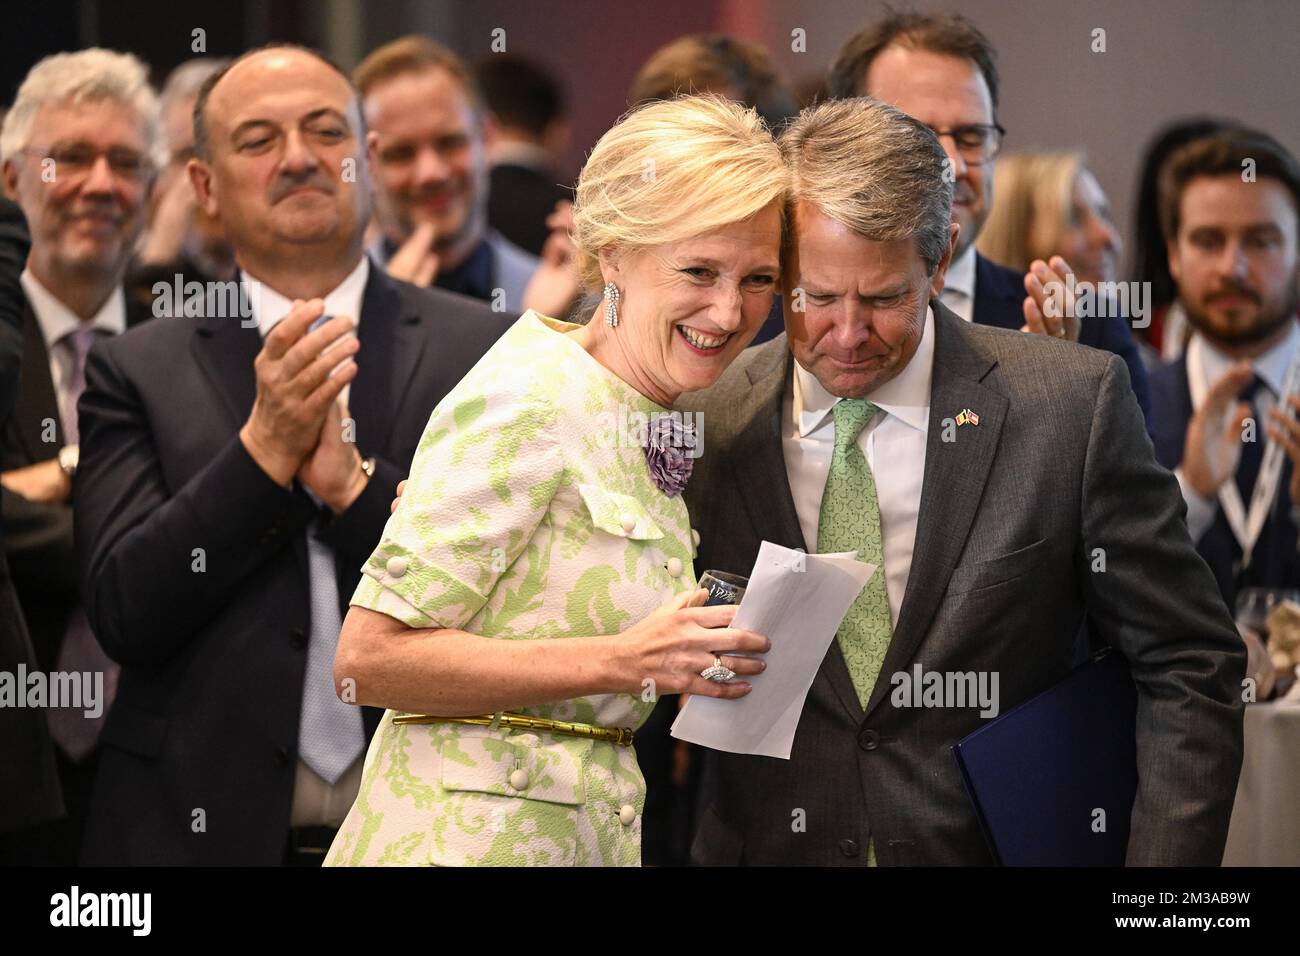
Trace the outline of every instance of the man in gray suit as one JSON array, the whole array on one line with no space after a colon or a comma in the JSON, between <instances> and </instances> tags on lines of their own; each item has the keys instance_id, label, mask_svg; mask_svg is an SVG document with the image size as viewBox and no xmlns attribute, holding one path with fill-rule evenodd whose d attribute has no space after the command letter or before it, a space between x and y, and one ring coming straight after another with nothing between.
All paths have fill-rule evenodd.
<instances>
[{"instance_id":1,"label":"man in gray suit","mask_svg":"<svg viewBox=\"0 0 1300 956\"><path fill-rule=\"evenodd\" d=\"M1136 684L1139 782L1128 850L1129 864L1216 865L1221 859L1241 760L1243 647L1206 567L1188 539L1177 482L1156 462L1121 358L1066 341L968 324L938 301L957 238L942 148L927 127L874 100L829 102L802 114L781 140L795 177L785 275L786 335L743 354L714 387L681 403L705 414L707 441L685 495L701 539L696 568L748 573L762 540L815 552L852 551L880 567L843 622L807 697L789 761L709 751L704 802L691 859L701 864L987 864L993 861L948 749L993 711L1003 712L1059 680L1072 666L1081 621L1127 658ZM969 700L912 708L890 700L901 676L916 669L942 675L972 672L997 693L991 709Z\"/></svg>"}]
</instances>

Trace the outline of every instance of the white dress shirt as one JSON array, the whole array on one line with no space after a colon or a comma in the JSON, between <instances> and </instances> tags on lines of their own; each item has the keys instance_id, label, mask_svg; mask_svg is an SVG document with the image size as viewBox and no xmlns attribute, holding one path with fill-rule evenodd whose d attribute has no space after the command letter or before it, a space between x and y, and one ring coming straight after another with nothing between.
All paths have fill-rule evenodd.
<instances>
[{"instance_id":1,"label":"white dress shirt","mask_svg":"<svg viewBox=\"0 0 1300 956\"><path fill-rule=\"evenodd\" d=\"M1265 440L1265 425L1270 423L1269 413L1282 391L1287 371L1293 355L1300 346L1300 327L1291 322L1289 334L1269 350L1255 357L1251 363L1254 371L1268 387L1257 392L1254 401L1259 417L1256 426L1257 440ZM1237 360L1219 350L1198 332L1193 332L1187 347L1189 384L1194 410L1199 410L1208 389L1228 372ZM1175 472L1187 506L1187 526L1191 539L1197 543L1213 524L1219 505L1217 499L1205 499L1189 485L1181 465ZM1194 381L1190 378L1199 364L1201 374L1199 380ZM1242 503L1249 508L1250 501Z\"/></svg>"},{"instance_id":2,"label":"white dress shirt","mask_svg":"<svg viewBox=\"0 0 1300 956\"><path fill-rule=\"evenodd\" d=\"M51 377L59 409L63 431L67 430L69 413L67 388L73 376L73 357L67 347L56 345L62 337L87 325L115 335L126 329L126 305L124 292L119 284L94 317L85 323L39 281L28 268L20 276L21 285L34 313L46 347Z\"/></svg>"},{"instance_id":3,"label":"white dress shirt","mask_svg":"<svg viewBox=\"0 0 1300 956\"><path fill-rule=\"evenodd\" d=\"M241 281L244 285L246 297L263 339L277 323L286 317L292 306L292 301L253 276L241 272ZM370 270L369 256L363 255L357 265L339 285L324 297L326 316L346 315L354 319L359 326L362 301ZM346 407L351 386L344 388L340 397Z\"/></svg>"},{"instance_id":4,"label":"white dress shirt","mask_svg":"<svg viewBox=\"0 0 1300 956\"><path fill-rule=\"evenodd\" d=\"M359 791L364 757L364 752L332 786L300 758L297 762L290 821L292 826L339 826L346 816ZM252 276L241 273L246 296L262 338L290 312L293 301ZM362 302L370 268L369 258L363 255L354 270L333 290L324 297L326 316L347 315L356 320L359 328ZM340 397L346 407L350 389L345 387ZM335 580L320 585L338 587ZM308 489L304 489L319 505L319 500Z\"/></svg>"},{"instance_id":5,"label":"white dress shirt","mask_svg":"<svg viewBox=\"0 0 1300 956\"><path fill-rule=\"evenodd\" d=\"M967 322L973 321L973 317L976 275L976 248L972 245L950 264L945 276L945 285L940 297L941 303Z\"/></svg>"},{"instance_id":6,"label":"white dress shirt","mask_svg":"<svg viewBox=\"0 0 1300 956\"><path fill-rule=\"evenodd\" d=\"M928 307L921 342L907 366L894 378L864 397L880 409L857 439L874 476L881 519L882 544L891 620L895 628L908 581L914 546L924 473L934 351L934 316ZM815 554L822 496L829 474L834 446L833 405L841 399L830 394L812 374L795 362L791 390L784 396L782 438L788 479L805 544Z\"/></svg>"}]
</instances>

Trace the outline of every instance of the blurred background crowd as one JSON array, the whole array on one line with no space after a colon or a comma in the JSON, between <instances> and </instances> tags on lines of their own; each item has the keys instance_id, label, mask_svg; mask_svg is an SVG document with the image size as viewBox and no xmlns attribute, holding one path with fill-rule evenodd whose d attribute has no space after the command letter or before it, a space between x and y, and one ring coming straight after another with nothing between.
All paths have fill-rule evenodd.
<instances>
[{"instance_id":1,"label":"blurred background crowd","mask_svg":"<svg viewBox=\"0 0 1300 956\"><path fill-rule=\"evenodd\" d=\"M1076 338L1124 355L1161 462L1177 473L1187 498L1189 530L1249 633L1262 696L1287 689L1289 659L1267 646L1269 614L1298 588L1294 467L1286 460L1251 562L1243 563L1240 527L1217 497L1231 483L1248 503L1262 463L1248 454L1224 473L1182 467L1198 432L1285 406L1286 372L1296 352L1297 212L1300 208L1300 93L1289 75L1300 11L1284 0L1266 0L1242 10L1214 2L959 3L962 20L915 21L911 33L872 32L890 14L875 4L805 0L662 0L656 4L399 2L125 3L55 0L7 11L0 88L7 111L0 142L6 192L26 216L31 244L16 321L22 365L5 417L3 477L4 549L29 640L0 667L103 672L111 698L119 668L97 643L83 608L73 513L77 412L90 342L160 315L157 299L188 283L234 278L239 242L198 191L186 166L206 148L196 140L195 104L235 57L268 43L298 43L327 55L356 85L366 126L377 138L367 176L373 211L362 238L371 261L393 278L479 300L496 312L571 315L583 296L568 232L574 179L591 144L630 106L687 92L714 92L753 106L776 131L806 106L830 97L876 94L936 129L953 165L961 236L943 301L966 320L1018 328L1030 264L1061 255L1081 283L1139 283L1119 323L1085 325ZM10 725L0 745L31 760L38 774L0 784L0 862L72 864L79 860L108 707L99 719ZM683 863L693 826L696 762L664 732L677 704L667 701L637 747L650 786L643 844L645 863ZM79 196L103 196L96 251L59 225L68 198L42 186L43 161L67 173ZM871 77L876 56L892 44L910 44L939 58L934 88ZM1197 177L1234 178L1246 159L1275 192L1257 207L1236 196L1188 210ZM281 813L279 834L328 828L336 812L327 808L301 827ZM53 59L49 55L95 48L130 55ZM755 342L781 333L779 309ZM138 745L149 729L123 731ZM1231 378L1240 360L1255 372ZM1190 211L1198 229L1182 232Z\"/></svg>"}]
</instances>

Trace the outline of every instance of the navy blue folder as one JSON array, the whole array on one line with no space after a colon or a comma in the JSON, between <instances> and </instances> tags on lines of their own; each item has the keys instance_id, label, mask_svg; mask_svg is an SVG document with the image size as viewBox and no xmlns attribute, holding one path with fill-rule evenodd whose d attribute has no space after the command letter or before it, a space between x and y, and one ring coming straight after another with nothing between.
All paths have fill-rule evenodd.
<instances>
[{"instance_id":1,"label":"navy blue folder","mask_svg":"<svg viewBox=\"0 0 1300 956\"><path fill-rule=\"evenodd\" d=\"M1136 750L1136 693L1125 659L1107 649L1070 672L1062 681L987 723L950 748L997 862L1011 866L1123 866L1127 847L1131 813L1137 785Z\"/></svg>"}]
</instances>

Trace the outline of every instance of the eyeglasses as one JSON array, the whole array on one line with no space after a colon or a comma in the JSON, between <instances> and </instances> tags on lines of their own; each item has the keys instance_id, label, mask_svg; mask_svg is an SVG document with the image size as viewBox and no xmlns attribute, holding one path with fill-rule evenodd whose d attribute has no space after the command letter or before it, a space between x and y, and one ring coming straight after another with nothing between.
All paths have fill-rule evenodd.
<instances>
[{"instance_id":1,"label":"eyeglasses","mask_svg":"<svg viewBox=\"0 0 1300 956\"><path fill-rule=\"evenodd\" d=\"M147 180L154 172L154 165L144 154L126 147L112 147L104 151L86 143L69 143L44 148L28 147L21 151L53 162L53 177L65 176L76 178L88 175L101 156L105 158L113 174L119 179L137 183Z\"/></svg>"},{"instance_id":2,"label":"eyeglasses","mask_svg":"<svg viewBox=\"0 0 1300 956\"><path fill-rule=\"evenodd\" d=\"M945 130L932 129L937 137L951 136L955 143L959 153L967 164L979 165L991 161L999 154L1006 131L1001 125L996 124L973 124L960 126Z\"/></svg>"}]
</instances>

